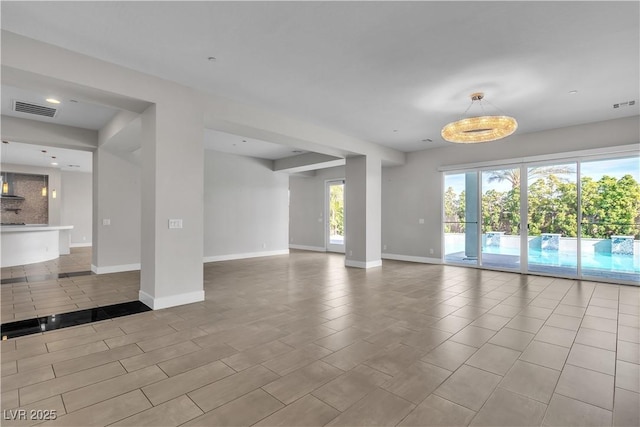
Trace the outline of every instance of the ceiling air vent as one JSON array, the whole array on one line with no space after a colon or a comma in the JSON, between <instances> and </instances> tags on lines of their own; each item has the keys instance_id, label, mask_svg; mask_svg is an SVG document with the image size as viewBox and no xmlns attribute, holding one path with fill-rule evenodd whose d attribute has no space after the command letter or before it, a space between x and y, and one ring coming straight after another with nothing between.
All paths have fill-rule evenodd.
<instances>
[{"instance_id":1,"label":"ceiling air vent","mask_svg":"<svg viewBox=\"0 0 640 427\"><path fill-rule=\"evenodd\" d=\"M16 112L37 115L47 117L55 117L58 109L45 106L22 101L14 100L13 106L13 110Z\"/></svg>"},{"instance_id":2,"label":"ceiling air vent","mask_svg":"<svg viewBox=\"0 0 640 427\"><path fill-rule=\"evenodd\" d=\"M615 109L623 107L631 106L635 105L636 101L634 100L629 101L620 103L613 104L613 108Z\"/></svg>"}]
</instances>

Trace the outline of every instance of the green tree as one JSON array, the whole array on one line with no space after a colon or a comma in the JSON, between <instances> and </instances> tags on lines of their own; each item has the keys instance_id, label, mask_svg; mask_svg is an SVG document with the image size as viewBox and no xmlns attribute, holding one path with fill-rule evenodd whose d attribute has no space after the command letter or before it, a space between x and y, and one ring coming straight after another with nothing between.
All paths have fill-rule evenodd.
<instances>
[{"instance_id":1,"label":"green tree","mask_svg":"<svg viewBox=\"0 0 640 427\"><path fill-rule=\"evenodd\" d=\"M330 185L330 216L329 220L330 226L330 234L342 236L344 235L344 185Z\"/></svg>"},{"instance_id":2,"label":"green tree","mask_svg":"<svg viewBox=\"0 0 640 427\"><path fill-rule=\"evenodd\" d=\"M573 173L574 169L569 166L544 166L542 167L536 167L528 168L528 180L532 181L538 178L545 177L556 174L562 175L563 174ZM519 167L512 169L508 169L504 170L492 171L488 179L488 182L500 182L507 181L511 183L512 189L519 188L521 180Z\"/></svg>"}]
</instances>

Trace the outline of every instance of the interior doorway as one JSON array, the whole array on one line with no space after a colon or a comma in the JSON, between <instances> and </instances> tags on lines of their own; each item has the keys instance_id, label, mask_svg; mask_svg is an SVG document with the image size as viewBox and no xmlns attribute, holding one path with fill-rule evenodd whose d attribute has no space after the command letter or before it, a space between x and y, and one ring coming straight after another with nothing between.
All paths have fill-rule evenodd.
<instances>
[{"instance_id":1,"label":"interior doorway","mask_svg":"<svg viewBox=\"0 0 640 427\"><path fill-rule=\"evenodd\" d=\"M340 180L332 180L326 182L326 198L325 202L326 208L325 234L326 250L332 252L345 253L345 205L344 200L345 184L345 180Z\"/></svg>"}]
</instances>

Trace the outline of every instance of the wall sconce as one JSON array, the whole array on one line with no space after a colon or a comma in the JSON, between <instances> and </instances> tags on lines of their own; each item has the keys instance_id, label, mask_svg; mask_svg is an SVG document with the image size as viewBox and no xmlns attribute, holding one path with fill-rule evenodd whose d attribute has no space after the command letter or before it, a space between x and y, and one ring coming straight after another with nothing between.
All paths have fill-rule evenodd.
<instances>
[{"instance_id":1,"label":"wall sconce","mask_svg":"<svg viewBox=\"0 0 640 427\"><path fill-rule=\"evenodd\" d=\"M57 193L55 189L53 189L52 192L52 198L55 199L57 198Z\"/></svg>"}]
</instances>

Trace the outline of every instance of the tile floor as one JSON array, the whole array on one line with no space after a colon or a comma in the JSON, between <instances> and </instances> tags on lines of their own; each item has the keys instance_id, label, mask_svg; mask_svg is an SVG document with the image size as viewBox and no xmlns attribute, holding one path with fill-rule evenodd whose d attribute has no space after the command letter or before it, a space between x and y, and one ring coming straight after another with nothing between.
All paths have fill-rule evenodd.
<instances>
[{"instance_id":1,"label":"tile floor","mask_svg":"<svg viewBox=\"0 0 640 427\"><path fill-rule=\"evenodd\" d=\"M640 288L444 266L385 261L382 268L366 270L345 268L340 255L293 251L291 255L205 264L205 302L2 341L2 409L26 409L27 418L55 410L57 418L41 425L289 425L293 426L328 425L453 425L638 426L640 422ZM133 297L137 277L133 272L2 286L2 309L14 317L44 309L96 303L101 298ZM20 412L4 411L2 425L30 425L41 421L7 419Z\"/></svg>"},{"instance_id":2,"label":"tile floor","mask_svg":"<svg viewBox=\"0 0 640 427\"><path fill-rule=\"evenodd\" d=\"M10 267L3 267L1 270L1 279L19 278L30 276L38 276L81 271L90 271L92 251L91 247L70 248L70 254L61 256L57 259L45 262L18 266Z\"/></svg>"}]
</instances>

